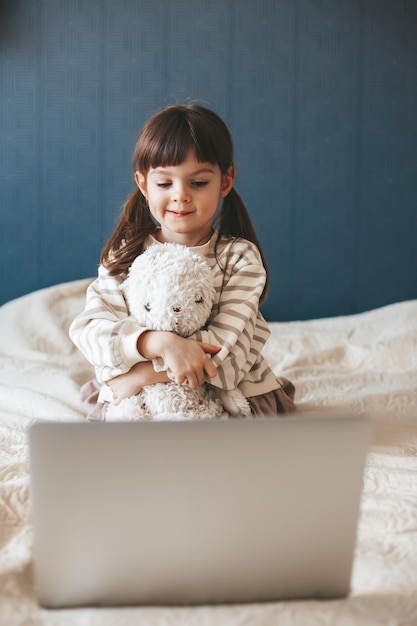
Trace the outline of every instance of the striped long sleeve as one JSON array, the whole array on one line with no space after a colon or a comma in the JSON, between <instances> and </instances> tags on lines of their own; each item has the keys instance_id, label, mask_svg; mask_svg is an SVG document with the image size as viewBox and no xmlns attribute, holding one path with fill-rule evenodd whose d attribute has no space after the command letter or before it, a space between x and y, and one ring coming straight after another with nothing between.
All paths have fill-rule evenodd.
<instances>
[{"instance_id":1,"label":"striped long sleeve","mask_svg":"<svg viewBox=\"0 0 417 626\"><path fill-rule=\"evenodd\" d=\"M209 381L215 386L228 390L239 387L246 396L259 395L277 388L279 384L260 353L270 335L269 327L259 311L259 301L265 285L266 273L259 251L255 245L244 239L223 240L218 247L216 259L212 248L207 257L213 268L216 288L216 301L206 330L199 331L193 336L198 340L221 346L222 350L212 358L218 369L217 376Z\"/></svg>"},{"instance_id":2,"label":"striped long sleeve","mask_svg":"<svg viewBox=\"0 0 417 626\"><path fill-rule=\"evenodd\" d=\"M130 316L125 299L121 290L122 276L110 276L105 268L100 265L98 277L87 289L85 309L75 319L70 327L70 337L86 358L95 368L97 380L101 383L127 371L137 362L145 360L136 349L138 338L146 329L138 325L134 318Z\"/></svg>"}]
</instances>

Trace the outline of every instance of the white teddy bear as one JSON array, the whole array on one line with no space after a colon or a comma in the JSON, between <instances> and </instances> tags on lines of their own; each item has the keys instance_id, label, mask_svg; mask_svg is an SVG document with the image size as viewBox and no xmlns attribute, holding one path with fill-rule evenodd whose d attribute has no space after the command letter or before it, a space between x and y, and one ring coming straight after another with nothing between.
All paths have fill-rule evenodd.
<instances>
[{"instance_id":1,"label":"white teddy bear","mask_svg":"<svg viewBox=\"0 0 417 626\"><path fill-rule=\"evenodd\" d=\"M155 330L173 331L183 337L188 337L205 325L210 314L215 293L212 272L204 257L179 244L168 243L163 245L153 244L133 262L122 288L131 314L140 325ZM110 403L106 412L106 421L124 420L199 419L211 419L225 416L225 411L232 415L249 416L250 408L246 399L238 389L230 391L220 390L207 383L193 389L187 386L172 382L147 385L135 396L125 399L117 406ZM167 369L161 359L154 359L153 363L155 371L162 371Z\"/></svg>"}]
</instances>

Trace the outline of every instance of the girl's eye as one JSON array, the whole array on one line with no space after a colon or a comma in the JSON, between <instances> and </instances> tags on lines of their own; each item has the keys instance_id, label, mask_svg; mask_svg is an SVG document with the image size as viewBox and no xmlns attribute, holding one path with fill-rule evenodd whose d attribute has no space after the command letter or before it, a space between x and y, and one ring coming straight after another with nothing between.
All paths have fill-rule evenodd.
<instances>
[{"instance_id":1,"label":"girl's eye","mask_svg":"<svg viewBox=\"0 0 417 626\"><path fill-rule=\"evenodd\" d=\"M201 188L207 185L209 181L193 181L191 184L192 187L197 188ZM160 188L166 189L167 188L171 187L172 183L170 182L160 182L156 185Z\"/></svg>"},{"instance_id":2,"label":"girl's eye","mask_svg":"<svg viewBox=\"0 0 417 626\"><path fill-rule=\"evenodd\" d=\"M150 303L146 303L144 306L145 309L148 313L151 309L151 307Z\"/></svg>"},{"instance_id":3,"label":"girl's eye","mask_svg":"<svg viewBox=\"0 0 417 626\"><path fill-rule=\"evenodd\" d=\"M198 296L195 300L195 303L198 304L202 304L203 302L203 298L201 295L199 298Z\"/></svg>"}]
</instances>

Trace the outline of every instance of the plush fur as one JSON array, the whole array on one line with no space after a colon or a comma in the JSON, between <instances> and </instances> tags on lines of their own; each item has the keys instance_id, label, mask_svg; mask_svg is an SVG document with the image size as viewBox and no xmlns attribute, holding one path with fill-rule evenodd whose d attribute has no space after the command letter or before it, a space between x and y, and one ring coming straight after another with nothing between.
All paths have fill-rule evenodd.
<instances>
[{"instance_id":1,"label":"plush fur","mask_svg":"<svg viewBox=\"0 0 417 626\"><path fill-rule=\"evenodd\" d=\"M201 255L191 252L187 247L176 244L153 245L135 259L122 286L131 314L141 325L154 330L173 331L186 338L205 325L211 312L215 291L211 269ZM206 383L194 389L171 382L149 385L143 388L139 394L123 401L117 406L110 404L106 414L106 420L127 419L136 420L181 419L207 419L218 418L226 414L224 408L229 413L235 415L249 415L250 409L245 397L236 389L231 392L219 390ZM154 367L156 371L166 369L160 359L154 359Z\"/></svg>"}]
</instances>

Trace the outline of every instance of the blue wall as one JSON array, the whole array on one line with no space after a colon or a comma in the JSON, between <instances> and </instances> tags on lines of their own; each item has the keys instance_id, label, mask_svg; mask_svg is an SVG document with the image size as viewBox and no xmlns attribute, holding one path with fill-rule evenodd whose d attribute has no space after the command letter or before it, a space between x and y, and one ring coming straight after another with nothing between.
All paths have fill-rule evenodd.
<instances>
[{"instance_id":1,"label":"blue wall","mask_svg":"<svg viewBox=\"0 0 417 626\"><path fill-rule=\"evenodd\" d=\"M271 290L264 312L268 319L297 319L350 313L417 296L417 2L413 0L7 0L0 0L0 293L2 302L30 291L59 282L95 275L99 251L114 227L120 206L133 185L129 159L140 127L149 114L164 104L194 98L214 108L228 123L234 136L238 170L237 188L249 207L271 269Z\"/></svg>"}]
</instances>

